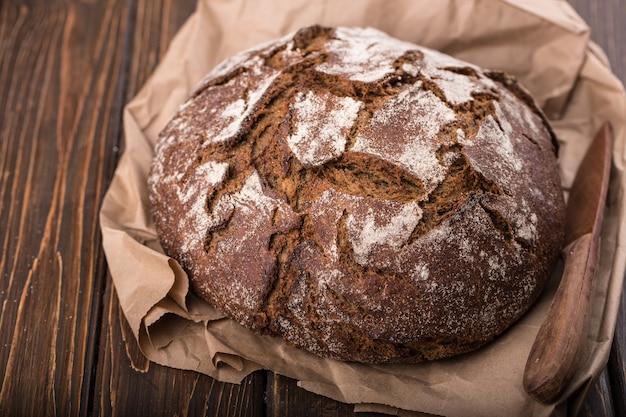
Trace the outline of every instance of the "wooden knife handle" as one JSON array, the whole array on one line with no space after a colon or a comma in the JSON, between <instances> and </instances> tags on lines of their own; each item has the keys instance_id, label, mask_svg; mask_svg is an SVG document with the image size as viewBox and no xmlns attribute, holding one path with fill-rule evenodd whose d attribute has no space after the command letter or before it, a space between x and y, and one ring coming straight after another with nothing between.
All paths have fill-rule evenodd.
<instances>
[{"instance_id":1,"label":"wooden knife handle","mask_svg":"<svg viewBox=\"0 0 626 417\"><path fill-rule=\"evenodd\" d=\"M543 403L549 403L557 397L572 377L578 365L579 351L586 333L594 278L597 271L599 252L599 234L588 233L575 240L563 250L565 261L563 276L547 315L550 319L545 321L540 328L528 358L523 381L524 387L530 396Z\"/></svg>"}]
</instances>

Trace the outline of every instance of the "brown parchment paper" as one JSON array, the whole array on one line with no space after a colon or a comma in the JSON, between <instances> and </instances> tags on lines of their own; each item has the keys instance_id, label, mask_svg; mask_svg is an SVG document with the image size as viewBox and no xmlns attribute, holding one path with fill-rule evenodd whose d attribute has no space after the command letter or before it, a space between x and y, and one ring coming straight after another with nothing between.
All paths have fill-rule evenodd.
<instances>
[{"instance_id":1,"label":"brown parchment paper","mask_svg":"<svg viewBox=\"0 0 626 417\"><path fill-rule=\"evenodd\" d=\"M237 382L255 370L265 368L298 380L302 388L354 405L356 411L376 411L399 415L492 416L523 416L574 415L592 382L606 364L613 335L625 271L626 205L624 194L625 185L626 99L622 84L612 74L602 50L589 41L589 28L564 0L332 0L199 0L197 9L177 34L161 64L124 112L125 149L101 208L101 223L104 248L120 305L145 356L156 363L203 373L222 381ZM527 355L559 280L557 270L537 304L515 325L490 344L473 353L446 360L414 365L388 365L370 366L323 359L284 345L279 339L252 334L188 292L187 278L178 264L162 254L149 211L146 182L157 134L198 81L221 60L246 48L314 23L329 25L373 26L402 39L436 49L486 68L503 70L517 77L527 87L551 119L561 144L560 159L563 188L566 194L579 163L594 134L604 121L611 121L615 137L612 176L602 235L601 263L594 296L590 329L575 379L554 405L541 405L528 398L522 387L522 377Z\"/></svg>"}]
</instances>

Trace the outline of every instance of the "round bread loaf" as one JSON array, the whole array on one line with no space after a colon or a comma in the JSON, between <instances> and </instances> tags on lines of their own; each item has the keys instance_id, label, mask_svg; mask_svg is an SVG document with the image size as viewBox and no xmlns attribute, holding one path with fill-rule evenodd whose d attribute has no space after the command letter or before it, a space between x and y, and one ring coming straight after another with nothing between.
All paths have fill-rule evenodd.
<instances>
[{"instance_id":1,"label":"round bread loaf","mask_svg":"<svg viewBox=\"0 0 626 417\"><path fill-rule=\"evenodd\" d=\"M557 144L548 123L527 93L512 78L388 36L374 29L314 26L239 54L219 65L204 79L161 132L148 184L152 211L162 246L189 274L192 291L253 332L280 336L288 343L312 353L342 360L365 362L416 362L446 357L473 350L494 338L522 316L537 298L558 257L563 238L564 204L556 161Z\"/></svg>"}]
</instances>

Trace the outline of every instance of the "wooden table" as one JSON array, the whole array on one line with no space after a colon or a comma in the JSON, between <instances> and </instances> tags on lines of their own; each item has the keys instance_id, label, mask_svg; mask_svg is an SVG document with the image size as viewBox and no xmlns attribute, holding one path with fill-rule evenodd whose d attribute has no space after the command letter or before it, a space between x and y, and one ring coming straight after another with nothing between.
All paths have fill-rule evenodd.
<instances>
[{"instance_id":1,"label":"wooden table","mask_svg":"<svg viewBox=\"0 0 626 417\"><path fill-rule=\"evenodd\" d=\"M195 7L195 0L0 0L0 379L0 416L83 415L206 416L351 416L352 407L298 389L294 381L269 372L257 371L237 386L219 382L200 374L166 368L145 361L120 311L102 250L98 218L100 204L123 148L122 106L135 95L163 55L172 37ZM619 78L626 81L626 9L620 0L570 0L593 29L593 38L605 49ZM626 313L623 302L609 364L588 397L581 416L626 416L625 368L626 350Z\"/></svg>"}]
</instances>

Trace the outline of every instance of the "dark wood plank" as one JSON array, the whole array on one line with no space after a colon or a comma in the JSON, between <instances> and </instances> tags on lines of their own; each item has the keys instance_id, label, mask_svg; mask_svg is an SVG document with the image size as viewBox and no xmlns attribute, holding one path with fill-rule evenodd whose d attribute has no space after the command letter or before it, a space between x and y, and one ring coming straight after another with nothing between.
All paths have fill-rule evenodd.
<instances>
[{"instance_id":1,"label":"dark wood plank","mask_svg":"<svg viewBox=\"0 0 626 417\"><path fill-rule=\"evenodd\" d=\"M354 413L352 405L339 402L330 399L305 390L297 386L297 381L271 372L268 377L267 392L267 417L350 417L354 416L363 417L383 417L388 415L377 413Z\"/></svg>"},{"instance_id":2,"label":"dark wood plank","mask_svg":"<svg viewBox=\"0 0 626 417\"><path fill-rule=\"evenodd\" d=\"M131 45L130 58L127 69L126 102L130 101L138 92L148 79L165 54L171 40L183 24L196 8L196 0L159 0L155 1L145 0L133 0L132 22L133 30L129 37Z\"/></svg>"},{"instance_id":3,"label":"dark wood plank","mask_svg":"<svg viewBox=\"0 0 626 417\"><path fill-rule=\"evenodd\" d=\"M614 407L613 398L611 394L611 386L609 378L608 371L604 370L600 375L597 381L591 389L587 396L586 400L579 411L578 417L605 417L620 416L624 414L617 414Z\"/></svg>"},{"instance_id":4,"label":"dark wood plank","mask_svg":"<svg viewBox=\"0 0 626 417\"><path fill-rule=\"evenodd\" d=\"M118 102L122 50L127 26L128 2L124 0L23 2L7 0L0 3L0 151L0 303L0 415L75 415L85 411L93 362L105 269L102 261L98 217L99 202L105 191L105 179L110 177L113 167L111 155L118 137L120 120L112 103Z\"/></svg>"},{"instance_id":5,"label":"dark wood plank","mask_svg":"<svg viewBox=\"0 0 626 417\"><path fill-rule=\"evenodd\" d=\"M611 63L613 71L622 82L626 81L626 37L626 25L624 25L626 17L626 8L622 0L597 0L593 1L585 0L567 0L591 27L591 39L599 44L606 53Z\"/></svg>"},{"instance_id":6,"label":"dark wood plank","mask_svg":"<svg viewBox=\"0 0 626 417\"><path fill-rule=\"evenodd\" d=\"M626 322L625 318L626 316L626 302L623 292L618 323L610 357L609 362L608 372L614 407L616 416L626 416L626 330L625 332Z\"/></svg>"}]
</instances>

